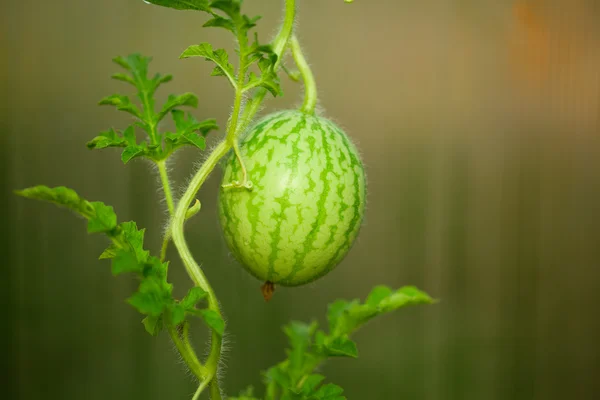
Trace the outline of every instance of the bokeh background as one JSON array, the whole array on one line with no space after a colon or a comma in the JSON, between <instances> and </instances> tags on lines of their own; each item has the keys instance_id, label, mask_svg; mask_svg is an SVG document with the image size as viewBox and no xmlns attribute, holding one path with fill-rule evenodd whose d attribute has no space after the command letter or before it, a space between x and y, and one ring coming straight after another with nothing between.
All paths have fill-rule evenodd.
<instances>
[{"instance_id":1,"label":"bokeh background","mask_svg":"<svg viewBox=\"0 0 600 400\"><path fill-rule=\"evenodd\" d=\"M260 387L260 372L282 358L286 340L280 327L289 320L324 320L326 305L337 298L364 297L375 284L417 285L442 301L437 305L403 310L375 321L356 335L360 358L329 361L322 371L352 399L497 400L600 399L600 23L600 3L596 0L489 0L357 1L350 6L339 0L300 0L298 32L318 81L322 113L343 125L362 151L369 178L368 211L360 237L348 257L332 274L307 287L279 290L268 305L262 300L258 283L234 262L220 236L215 207L220 173L214 173L199 195L204 210L187 225L188 240L219 295L229 325L225 388L230 395L250 384ZM136 286L132 279L111 277L109 263L96 260L106 244L101 237L86 235L84 223L61 209L15 197L11 190L37 184L71 186L88 198L113 204L121 220L134 220L147 229L147 246L157 250L166 217L156 174L144 161L121 165L118 151L90 152L85 142L110 126L125 128L129 117L95 104L104 96L129 89L108 77L119 69L110 58L135 52L155 56L150 70L174 74L174 81L159 91L161 101L170 93L193 91L200 96L197 118L216 117L223 127L231 107L232 94L225 79L209 77L211 65L198 59L177 60L183 48L204 41L231 49L231 40L225 31L200 28L206 16L147 5L142 0L52 1L20 0L0 4L1 61L0 66L0 192L2 276L2 392L7 399L116 400L189 399L195 388L165 334L156 339L145 334L139 314L123 302ZM265 41L276 31L282 9L281 0L246 0L247 13L265 15L258 28ZM176 186L181 189L203 155L188 149L179 153L171 167ZM302 87L286 80L283 99L269 100L263 113L300 104ZM168 253L175 263L169 272L179 294L190 284L174 252ZM208 338L199 324L195 329L198 348Z\"/></svg>"}]
</instances>

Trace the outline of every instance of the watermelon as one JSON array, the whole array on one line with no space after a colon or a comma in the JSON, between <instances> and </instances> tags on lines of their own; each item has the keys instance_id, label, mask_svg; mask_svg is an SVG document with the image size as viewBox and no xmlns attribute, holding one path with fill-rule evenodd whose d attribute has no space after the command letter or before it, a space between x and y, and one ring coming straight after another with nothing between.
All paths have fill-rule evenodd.
<instances>
[{"instance_id":1,"label":"watermelon","mask_svg":"<svg viewBox=\"0 0 600 400\"><path fill-rule=\"evenodd\" d=\"M268 115L253 126L241 140L240 151L253 189L241 187L223 187L230 183L244 180L241 165L233 152L225 158L223 181L219 194L219 218L226 242L234 257L255 277L265 282L287 286L298 286L315 280L331 271L348 253L359 232L365 209L366 185L364 168L357 150L348 137L337 125L325 118L294 110L288 110Z\"/></svg>"}]
</instances>

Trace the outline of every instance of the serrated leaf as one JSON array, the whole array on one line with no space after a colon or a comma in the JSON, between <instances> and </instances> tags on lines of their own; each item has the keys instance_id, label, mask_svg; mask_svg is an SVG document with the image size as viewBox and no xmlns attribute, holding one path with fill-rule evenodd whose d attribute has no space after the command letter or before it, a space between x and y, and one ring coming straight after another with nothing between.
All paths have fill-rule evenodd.
<instances>
[{"instance_id":1,"label":"serrated leaf","mask_svg":"<svg viewBox=\"0 0 600 400\"><path fill-rule=\"evenodd\" d=\"M115 106L118 110L127 112L133 115L138 118L142 118L140 111L137 106L132 103L131 102L128 96L115 94L104 98L97 104L102 105L111 105Z\"/></svg>"},{"instance_id":2,"label":"serrated leaf","mask_svg":"<svg viewBox=\"0 0 600 400\"><path fill-rule=\"evenodd\" d=\"M219 16L215 16L202 25L204 26L202 27L216 27L223 28L235 34L236 34L236 27L234 23L231 19L225 18Z\"/></svg>"},{"instance_id":3,"label":"serrated leaf","mask_svg":"<svg viewBox=\"0 0 600 400\"><path fill-rule=\"evenodd\" d=\"M254 396L254 389L252 386L248 386L245 390L241 391L240 394L236 397L230 397L227 399L232 400L260 400Z\"/></svg>"},{"instance_id":4,"label":"serrated leaf","mask_svg":"<svg viewBox=\"0 0 600 400\"><path fill-rule=\"evenodd\" d=\"M318 326L316 322L309 324L302 323L302 322L293 321L284 327L284 331L288 337L291 346L291 350L288 354L289 364L289 373L293 380L300 377L304 373L305 355L306 350L310 347L313 336Z\"/></svg>"},{"instance_id":5,"label":"serrated leaf","mask_svg":"<svg viewBox=\"0 0 600 400\"><path fill-rule=\"evenodd\" d=\"M216 311L209 309L202 310L198 310L197 313L204 321L210 328L222 336L224 332L225 325L224 321L220 315Z\"/></svg>"},{"instance_id":6,"label":"serrated leaf","mask_svg":"<svg viewBox=\"0 0 600 400\"><path fill-rule=\"evenodd\" d=\"M181 323L185 320L185 309L179 304L174 304L172 308L171 309L170 315L171 319L171 324L175 326L179 325Z\"/></svg>"},{"instance_id":7,"label":"serrated leaf","mask_svg":"<svg viewBox=\"0 0 600 400\"><path fill-rule=\"evenodd\" d=\"M51 188L44 185L39 185L14 192L18 195L26 198L50 202L60 206L65 207L89 219L95 216L95 210L93 204L79 196L75 191L69 188L62 186Z\"/></svg>"},{"instance_id":8,"label":"serrated leaf","mask_svg":"<svg viewBox=\"0 0 600 400\"><path fill-rule=\"evenodd\" d=\"M142 321L147 332L153 336L157 336L163 328L163 323L162 316L154 317L156 316L146 316Z\"/></svg>"},{"instance_id":9,"label":"serrated leaf","mask_svg":"<svg viewBox=\"0 0 600 400\"><path fill-rule=\"evenodd\" d=\"M114 211L112 206L108 206L101 202L93 202L89 204L93 206L95 212L93 216L89 219L88 224L88 233L109 232L115 229L117 225L117 217Z\"/></svg>"},{"instance_id":10,"label":"serrated leaf","mask_svg":"<svg viewBox=\"0 0 600 400\"><path fill-rule=\"evenodd\" d=\"M172 303L171 292L171 286L157 277L146 277L140 284L138 291L131 296L128 301L131 305L137 309L140 313L157 317L161 315Z\"/></svg>"},{"instance_id":11,"label":"serrated leaf","mask_svg":"<svg viewBox=\"0 0 600 400\"><path fill-rule=\"evenodd\" d=\"M180 58L202 57L206 60L214 62L216 65L216 70L211 74L214 76L226 76L234 88L236 85L234 67L229 61L228 53L223 49L213 50L212 45L208 43L201 43L201 44L189 46L180 56Z\"/></svg>"},{"instance_id":12,"label":"serrated leaf","mask_svg":"<svg viewBox=\"0 0 600 400\"><path fill-rule=\"evenodd\" d=\"M204 137L212 130L218 130L218 126L215 119L207 119L200 122L190 113L187 114L187 120L185 117L185 113L180 110L173 110L171 113L177 129L177 132L182 134L196 132L200 132Z\"/></svg>"},{"instance_id":13,"label":"serrated leaf","mask_svg":"<svg viewBox=\"0 0 600 400\"><path fill-rule=\"evenodd\" d=\"M135 255L138 262L143 263L147 261L149 253L148 251L143 249L143 245L145 232L145 229L138 229L136 223L132 221L127 222L120 223L121 233L121 239Z\"/></svg>"},{"instance_id":14,"label":"serrated leaf","mask_svg":"<svg viewBox=\"0 0 600 400\"><path fill-rule=\"evenodd\" d=\"M392 294L392 290L389 287L381 285L376 287L372 289L365 302L365 304L373 306L378 306L381 301Z\"/></svg>"},{"instance_id":15,"label":"serrated leaf","mask_svg":"<svg viewBox=\"0 0 600 400\"><path fill-rule=\"evenodd\" d=\"M346 398L342 396L343 390L342 388L332 383L327 384L322 386L309 398L316 400L345 400Z\"/></svg>"},{"instance_id":16,"label":"serrated leaf","mask_svg":"<svg viewBox=\"0 0 600 400\"><path fill-rule=\"evenodd\" d=\"M104 250L102 254L99 257L99 259L111 259L115 257L118 249L114 244L111 244L108 248Z\"/></svg>"},{"instance_id":17,"label":"serrated leaf","mask_svg":"<svg viewBox=\"0 0 600 400\"><path fill-rule=\"evenodd\" d=\"M143 0L147 3L150 3L156 5L174 9L179 10L194 10L198 11L211 12L211 9L209 5L210 0Z\"/></svg>"},{"instance_id":18,"label":"serrated leaf","mask_svg":"<svg viewBox=\"0 0 600 400\"><path fill-rule=\"evenodd\" d=\"M324 354L329 357L335 357L339 356L357 358L358 354L356 343L349 339L347 335L343 335L341 336L335 337L331 340L326 340L323 344L322 350Z\"/></svg>"},{"instance_id":19,"label":"serrated leaf","mask_svg":"<svg viewBox=\"0 0 600 400\"><path fill-rule=\"evenodd\" d=\"M128 75L121 73L115 73L110 77L116 80L122 81L130 84L135 86L136 84L133 78Z\"/></svg>"},{"instance_id":20,"label":"serrated leaf","mask_svg":"<svg viewBox=\"0 0 600 400\"><path fill-rule=\"evenodd\" d=\"M163 119L166 114L177 107L187 106L194 107L194 108L198 106L198 100L197 96L192 93L185 93L178 96L170 95L162 110L157 116L156 120L159 121Z\"/></svg>"},{"instance_id":21,"label":"serrated leaf","mask_svg":"<svg viewBox=\"0 0 600 400\"><path fill-rule=\"evenodd\" d=\"M198 302L206 297L209 294L200 287L195 286L189 290L186 296L182 299L180 303L184 310L186 310L194 308Z\"/></svg>"},{"instance_id":22,"label":"serrated leaf","mask_svg":"<svg viewBox=\"0 0 600 400\"><path fill-rule=\"evenodd\" d=\"M123 151L121 155L122 163L126 164L131 160L134 158L139 157L144 155L146 150L146 147L142 145L128 145Z\"/></svg>"},{"instance_id":23,"label":"serrated leaf","mask_svg":"<svg viewBox=\"0 0 600 400\"><path fill-rule=\"evenodd\" d=\"M107 131L101 133L93 139L86 144L89 149L101 149L111 147L123 147L127 146L126 140L120 136L118 134L115 130L111 128Z\"/></svg>"},{"instance_id":24,"label":"serrated leaf","mask_svg":"<svg viewBox=\"0 0 600 400\"><path fill-rule=\"evenodd\" d=\"M127 250L119 249L116 253L113 259L112 266L112 272L114 276L119 275L123 273L142 273L144 269L144 265L139 262L134 252Z\"/></svg>"},{"instance_id":25,"label":"serrated leaf","mask_svg":"<svg viewBox=\"0 0 600 400\"><path fill-rule=\"evenodd\" d=\"M338 336L351 333L356 329L374 317L378 315L386 313L408 305L430 304L435 301L425 293L411 286L406 286L394 292L389 292L382 287L378 287L373 290L364 305L356 300L350 303L342 301L334 302L329 309L328 316L330 327L330 331L333 336Z\"/></svg>"},{"instance_id":26,"label":"serrated leaf","mask_svg":"<svg viewBox=\"0 0 600 400\"><path fill-rule=\"evenodd\" d=\"M291 380L289 376L283 369L278 366L269 368L265 374L265 376L267 383L271 381L275 383L282 388L287 389L291 388Z\"/></svg>"},{"instance_id":27,"label":"serrated leaf","mask_svg":"<svg viewBox=\"0 0 600 400\"><path fill-rule=\"evenodd\" d=\"M307 396L313 393L320 384L325 378L323 375L317 374L310 374L305 380L302 385L301 389L301 393L302 393L306 396Z\"/></svg>"}]
</instances>

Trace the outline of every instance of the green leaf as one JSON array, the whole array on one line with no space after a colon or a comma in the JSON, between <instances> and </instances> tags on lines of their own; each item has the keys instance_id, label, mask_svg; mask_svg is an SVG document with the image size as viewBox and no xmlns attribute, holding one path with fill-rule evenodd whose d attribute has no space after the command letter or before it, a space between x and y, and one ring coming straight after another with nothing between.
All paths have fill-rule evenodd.
<instances>
[{"instance_id":1,"label":"green leaf","mask_svg":"<svg viewBox=\"0 0 600 400\"><path fill-rule=\"evenodd\" d=\"M153 336L157 336L163 328L163 323L162 316L154 317L156 316L146 316L142 321L147 332Z\"/></svg>"},{"instance_id":2,"label":"green leaf","mask_svg":"<svg viewBox=\"0 0 600 400\"><path fill-rule=\"evenodd\" d=\"M236 27L234 23L231 19L220 17L222 16L215 15L212 19L208 20L204 25L203 23L203 27L216 27L223 28L233 33L234 34L236 34Z\"/></svg>"},{"instance_id":3,"label":"green leaf","mask_svg":"<svg viewBox=\"0 0 600 400\"><path fill-rule=\"evenodd\" d=\"M138 157L143 156L146 154L147 147L143 144L141 145L130 145L126 147L123 151L121 155L122 163L126 164L131 160L134 158Z\"/></svg>"},{"instance_id":4,"label":"green leaf","mask_svg":"<svg viewBox=\"0 0 600 400\"><path fill-rule=\"evenodd\" d=\"M103 251L103 252L99 257L99 259L111 259L115 257L117 252L120 249L113 244L111 244L108 248Z\"/></svg>"},{"instance_id":5,"label":"green leaf","mask_svg":"<svg viewBox=\"0 0 600 400\"><path fill-rule=\"evenodd\" d=\"M62 186L52 188L42 185L28 188L14 192L18 195L26 198L50 202L60 206L65 207L89 219L94 217L96 212L93 204L79 196L75 191L69 188Z\"/></svg>"},{"instance_id":6,"label":"green leaf","mask_svg":"<svg viewBox=\"0 0 600 400\"><path fill-rule=\"evenodd\" d=\"M387 288L380 286L374 289L367 298L366 304L361 304L357 299L352 302L338 301L329 306L328 318L331 334L335 336L352 333L356 329L374 317L397 309L405 306L423 304L430 304L435 301L425 293L411 286L404 287L394 292Z\"/></svg>"},{"instance_id":7,"label":"green leaf","mask_svg":"<svg viewBox=\"0 0 600 400\"><path fill-rule=\"evenodd\" d=\"M144 265L138 261L136 256L133 252L126 250L120 250L117 251L113 259L112 266L112 272L115 276L123 273L127 273L131 272L136 273L142 273L144 270Z\"/></svg>"},{"instance_id":8,"label":"green leaf","mask_svg":"<svg viewBox=\"0 0 600 400\"><path fill-rule=\"evenodd\" d=\"M111 128L107 131L101 133L93 139L86 144L89 149L101 149L111 147L127 147L127 141L119 135L115 130Z\"/></svg>"},{"instance_id":9,"label":"green leaf","mask_svg":"<svg viewBox=\"0 0 600 400\"><path fill-rule=\"evenodd\" d=\"M224 321L220 315L216 311L208 309L202 310L197 310L196 314L200 316L210 328L222 336L224 332L225 325Z\"/></svg>"},{"instance_id":10,"label":"green leaf","mask_svg":"<svg viewBox=\"0 0 600 400\"><path fill-rule=\"evenodd\" d=\"M172 307L170 312L171 322L172 325L176 326L183 322L185 319L185 309L179 304L174 304Z\"/></svg>"},{"instance_id":11,"label":"green leaf","mask_svg":"<svg viewBox=\"0 0 600 400\"><path fill-rule=\"evenodd\" d=\"M202 44L189 46L180 56L179 58L202 57L206 60L214 62L216 66L211 75L216 76L226 76L229 80L232 86L236 87L235 73L233 65L229 61L228 53L223 49L213 50L212 45L208 43L200 43Z\"/></svg>"},{"instance_id":12,"label":"green leaf","mask_svg":"<svg viewBox=\"0 0 600 400\"><path fill-rule=\"evenodd\" d=\"M108 206L101 202L92 202L91 204L94 208L95 212L94 216L89 219L87 229L89 234L90 233L109 232L115 229L117 225L117 217L114 211L112 206Z\"/></svg>"},{"instance_id":13,"label":"green leaf","mask_svg":"<svg viewBox=\"0 0 600 400\"><path fill-rule=\"evenodd\" d=\"M291 380L287 372L283 370L280 366L276 366L268 369L265 375L266 381L267 383L271 382L275 382L279 386L284 389L288 389L292 386Z\"/></svg>"},{"instance_id":14,"label":"green leaf","mask_svg":"<svg viewBox=\"0 0 600 400\"><path fill-rule=\"evenodd\" d=\"M142 115L138 107L133 104L130 100L128 96L115 94L104 98L97 104L102 105L111 105L115 106L118 110L127 112L133 115L138 118L142 119Z\"/></svg>"},{"instance_id":15,"label":"green leaf","mask_svg":"<svg viewBox=\"0 0 600 400\"><path fill-rule=\"evenodd\" d=\"M376 287L372 289L365 302L365 304L372 306L378 306L380 302L384 299L388 297L392 294L392 290L389 287L381 285Z\"/></svg>"},{"instance_id":16,"label":"green leaf","mask_svg":"<svg viewBox=\"0 0 600 400\"><path fill-rule=\"evenodd\" d=\"M189 290L186 296L182 299L180 303L182 307L186 310L194 308L199 301L207 297L208 293L199 287L195 286Z\"/></svg>"},{"instance_id":17,"label":"green leaf","mask_svg":"<svg viewBox=\"0 0 600 400\"><path fill-rule=\"evenodd\" d=\"M239 395L236 397L230 397L227 399L232 400L259 400L258 398L254 396L254 389L251 385L245 389L246 390L241 391Z\"/></svg>"},{"instance_id":18,"label":"green leaf","mask_svg":"<svg viewBox=\"0 0 600 400\"><path fill-rule=\"evenodd\" d=\"M328 384L321 386L314 395L310 397L310 399L319 400L344 400L347 398L341 395L344 389L332 383L328 383Z\"/></svg>"},{"instance_id":19,"label":"green leaf","mask_svg":"<svg viewBox=\"0 0 600 400\"><path fill-rule=\"evenodd\" d=\"M209 5L210 0L143 0L147 3L150 3L156 5L170 8L178 10L194 10L207 12L211 12L211 9Z\"/></svg>"},{"instance_id":20,"label":"green leaf","mask_svg":"<svg viewBox=\"0 0 600 400\"><path fill-rule=\"evenodd\" d=\"M310 374L306 379L302 385L301 390L302 393L306 396L312 394L325 378L325 376L318 374Z\"/></svg>"},{"instance_id":21,"label":"green leaf","mask_svg":"<svg viewBox=\"0 0 600 400\"><path fill-rule=\"evenodd\" d=\"M284 331L288 337L292 349L288 352L289 366L289 373L294 383L304 374L305 358L307 349L310 347L313 336L318 326L316 321L309 325L301 322L293 321L284 327Z\"/></svg>"},{"instance_id":22,"label":"green leaf","mask_svg":"<svg viewBox=\"0 0 600 400\"><path fill-rule=\"evenodd\" d=\"M170 285L156 277L148 277L140 283L138 291L131 296L128 301L131 305L137 309L140 313L157 317L161 315L172 303L171 290L171 285Z\"/></svg>"},{"instance_id":23,"label":"green leaf","mask_svg":"<svg viewBox=\"0 0 600 400\"><path fill-rule=\"evenodd\" d=\"M148 258L149 252L143 249L143 245L145 232L145 229L138 230L136 222L130 221L128 222L124 222L120 224L121 232L121 239L123 243L127 244L128 248L135 254L137 261L141 263L145 263Z\"/></svg>"},{"instance_id":24,"label":"green leaf","mask_svg":"<svg viewBox=\"0 0 600 400\"><path fill-rule=\"evenodd\" d=\"M342 356L347 357L358 358L358 353L356 343L351 340L346 334L341 336L335 337L331 340L326 339L322 345L322 351L325 356L330 357Z\"/></svg>"},{"instance_id":25,"label":"green leaf","mask_svg":"<svg viewBox=\"0 0 600 400\"><path fill-rule=\"evenodd\" d=\"M183 111L177 110L172 110L172 116L176 126L178 134L186 135L192 133L200 132L204 137L212 130L217 130L218 126L214 119L208 119L200 122L190 113L187 114L188 118L186 119Z\"/></svg>"},{"instance_id":26,"label":"green leaf","mask_svg":"<svg viewBox=\"0 0 600 400\"><path fill-rule=\"evenodd\" d=\"M170 95L168 98L167 102L163 107L162 111L158 114L157 121L162 120L167 113L177 107L187 106L194 107L194 108L198 106L198 100L197 96L192 93L186 93L178 96Z\"/></svg>"}]
</instances>

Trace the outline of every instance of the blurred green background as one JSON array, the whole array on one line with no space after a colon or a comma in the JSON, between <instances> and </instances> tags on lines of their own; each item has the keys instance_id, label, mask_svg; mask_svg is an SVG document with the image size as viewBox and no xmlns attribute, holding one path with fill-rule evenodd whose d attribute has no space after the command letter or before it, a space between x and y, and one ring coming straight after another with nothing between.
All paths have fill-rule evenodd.
<instances>
[{"instance_id":1,"label":"blurred green background","mask_svg":"<svg viewBox=\"0 0 600 400\"><path fill-rule=\"evenodd\" d=\"M215 207L219 173L214 173L199 195L204 210L187 225L188 240L217 292L229 324L224 386L230 395L250 384L259 386L259 372L282 358L286 341L280 327L290 319L323 321L327 304L335 299L364 297L373 285L384 283L394 288L413 283L443 301L437 305L408 309L375 321L357 335L360 359L331 361L322 372L345 389L349 399L503 400L600 399L600 147L600 3L596 0L490 0L358 1L348 6L340 0L300 0L298 32L319 84L321 111L345 127L361 150L369 177L368 209L361 235L346 260L326 277L306 287L279 290L270 304L263 301L258 283L234 262L220 236ZM84 223L61 209L15 197L11 190L37 184L70 186L88 198L113 204L121 220L134 220L147 229L147 246L157 251L166 218L156 174L145 162L120 163L118 151L89 152L84 143L106 127L124 128L129 117L95 104L101 97L130 89L108 77L119 69L110 58L135 52L153 56L152 72L172 73L176 79L158 92L162 101L170 93L192 91L200 95L197 118L215 117L224 127L233 97L225 79L210 77L211 64L198 60L177 60L183 48L204 41L231 49L230 37L222 30L200 29L206 16L147 5L140 0L50 1L20 0L0 4L1 59L0 64L0 209L2 225L2 392L9 399L113 400L190 399L194 389L166 335L154 339L145 333L138 314L124 302L136 285L132 279L111 277L109 263L96 260L106 244L102 237L86 236ZM246 0L247 13L265 15L258 28L264 41L276 32L283 3L277 0ZM180 189L204 155L188 149L178 154L171 172ZM263 113L300 104L300 85L285 81L283 99L269 100ZM181 294L190 284L173 251L172 280ZM195 329L198 348L204 347L206 332L199 324Z\"/></svg>"}]
</instances>

